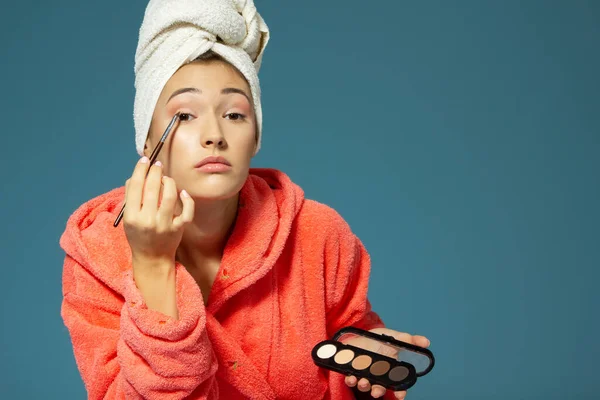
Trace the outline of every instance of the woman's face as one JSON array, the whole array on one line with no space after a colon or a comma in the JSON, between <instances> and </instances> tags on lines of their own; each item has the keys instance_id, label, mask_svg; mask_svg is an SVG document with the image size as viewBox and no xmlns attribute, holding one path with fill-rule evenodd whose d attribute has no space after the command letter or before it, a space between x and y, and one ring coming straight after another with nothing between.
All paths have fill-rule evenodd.
<instances>
[{"instance_id":1,"label":"woman's face","mask_svg":"<svg viewBox=\"0 0 600 400\"><path fill-rule=\"evenodd\" d=\"M249 86L241 74L228 64L218 60L188 63L178 70L166 84L160 96L155 108L144 154L149 157L176 112L182 113L180 120L172 131L158 157L163 164L163 173L175 180L178 190L185 189L194 199L215 200L231 198L237 194L244 184L249 172L250 162L254 154L256 145L256 124ZM201 167L196 166L208 156L223 157L226 165L212 162Z\"/></svg>"}]
</instances>

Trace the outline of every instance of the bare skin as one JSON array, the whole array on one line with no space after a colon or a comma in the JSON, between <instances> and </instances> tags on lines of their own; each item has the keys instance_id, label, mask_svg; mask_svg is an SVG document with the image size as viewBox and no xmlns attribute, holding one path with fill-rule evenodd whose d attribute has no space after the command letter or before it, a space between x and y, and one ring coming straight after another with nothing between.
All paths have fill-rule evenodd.
<instances>
[{"instance_id":1,"label":"bare skin","mask_svg":"<svg viewBox=\"0 0 600 400\"><path fill-rule=\"evenodd\" d=\"M123 219L124 228L131 249L134 279L148 307L178 320L175 285L175 263L180 262L197 282L206 303L220 264L224 248L236 218L239 193L249 173L250 162L256 151L256 122L250 89L243 76L227 63L219 60L209 60L187 64L179 69L166 84L157 102L144 152L148 158L171 119L178 112L182 114L177 126L168 139L158 157L158 163L151 166L143 159L137 164L131 177L126 184L126 206ZM227 171L215 172L200 171L195 165L208 156L223 156L231 166ZM358 386L361 391L371 391L372 397L382 397L386 389L376 385L371 386L367 380L349 377L345 379L348 386ZM429 345L426 338L384 329L385 333L421 346ZM397 399L403 399L407 392L396 392Z\"/></svg>"},{"instance_id":2,"label":"bare skin","mask_svg":"<svg viewBox=\"0 0 600 400\"><path fill-rule=\"evenodd\" d=\"M161 297L166 284L168 293L174 293L171 275L163 270L170 270L175 261L181 262L198 283L206 303L220 263L224 246L235 219L237 210L238 194L248 175L251 160L256 150L256 125L249 86L245 80L234 68L218 60L191 63L180 68L166 84L157 102L144 152L148 157L160 139L164 129L175 113L182 113L182 117L158 156L159 165L149 166L150 170L146 183L146 190L153 202L157 191L160 198L177 198L177 191L184 189L193 201L193 219L172 233L173 241L166 246L140 246L138 237L145 237L136 227L126 223L125 217L134 213L127 209L124 216L125 231L131 231L130 240L134 262L134 275L142 293L147 288L149 297L153 293ZM199 171L194 165L208 156L223 156L232 165L228 172L208 173ZM182 213L184 202L182 197L172 204L169 200L166 205L172 207L170 215L177 216ZM134 172L131 181L145 173L146 164L139 163L139 176ZM155 299L152 304L174 304L174 300ZM142 191L140 181L136 179L135 190ZM163 249L159 255L144 249ZM167 315L176 316L172 308ZM173 95L182 89L186 92ZM144 226L150 223L137 223ZM153 217L146 215L146 220Z\"/></svg>"}]
</instances>

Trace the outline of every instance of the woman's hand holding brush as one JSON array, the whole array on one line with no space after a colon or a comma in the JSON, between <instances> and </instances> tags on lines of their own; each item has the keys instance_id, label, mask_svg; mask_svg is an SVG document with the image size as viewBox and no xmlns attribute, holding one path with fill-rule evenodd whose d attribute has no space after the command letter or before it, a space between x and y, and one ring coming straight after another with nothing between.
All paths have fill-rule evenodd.
<instances>
[{"instance_id":1,"label":"woman's hand holding brush","mask_svg":"<svg viewBox=\"0 0 600 400\"><path fill-rule=\"evenodd\" d=\"M184 227L194 219L194 201L184 189L179 195L174 180L163 175L161 162L150 165L148 158L144 156L137 164L131 177L126 183L125 206L123 217L124 230L131 249L134 278L149 308L161 312L174 318L178 318L176 302L175 281L175 255L183 235ZM181 213L175 216L179 198L182 202Z\"/></svg>"},{"instance_id":2,"label":"woman's hand holding brush","mask_svg":"<svg viewBox=\"0 0 600 400\"><path fill-rule=\"evenodd\" d=\"M184 226L193 220L194 214L194 201L184 189L179 195L173 179L163 175L161 162L157 161L154 165L150 166L145 156L138 162L130 179L127 180L125 199L126 203L123 220L125 232L131 248L132 255L144 260L155 260L174 261L176 251L182 238ZM183 206L180 215L175 215L179 197Z\"/></svg>"}]
</instances>

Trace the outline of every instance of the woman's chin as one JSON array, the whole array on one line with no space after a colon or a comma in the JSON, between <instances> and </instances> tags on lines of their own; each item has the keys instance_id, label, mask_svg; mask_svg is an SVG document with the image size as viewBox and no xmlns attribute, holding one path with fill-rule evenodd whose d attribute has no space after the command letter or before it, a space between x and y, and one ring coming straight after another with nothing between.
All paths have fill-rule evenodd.
<instances>
[{"instance_id":1,"label":"woman's chin","mask_svg":"<svg viewBox=\"0 0 600 400\"><path fill-rule=\"evenodd\" d=\"M206 182L202 184L191 185L187 191L193 199L201 201L214 201L230 199L238 194L243 184L239 184L236 182L219 182L208 183Z\"/></svg>"},{"instance_id":2,"label":"woman's chin","mask_svg":"<svg viewBox=\"0 0 600 400\"><path fill-rule=\"evenodd\" d=\"M192 177L186 177L187 184L184 186L192 198L201 201L210 201L225 200L236 196L242 188L249 174L241 171L230 171L226 173L215 173L207 174L203 173Z\"/></svg>"}]
</instances>

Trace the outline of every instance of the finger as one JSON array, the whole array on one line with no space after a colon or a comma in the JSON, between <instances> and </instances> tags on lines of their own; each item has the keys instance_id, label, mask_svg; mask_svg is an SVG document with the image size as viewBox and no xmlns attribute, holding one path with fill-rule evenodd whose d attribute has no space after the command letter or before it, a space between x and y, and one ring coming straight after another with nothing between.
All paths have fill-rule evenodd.
<instances>
[{"instance_id":1,"label":"finger","mask_svg":"<svg viewBox=\"0 0 600 400\"><path fill-rule=\"evenodd\" d=\"M143 198L142 210L146 212L156 213L158 207L158 203L162 182L162 165L160 161L158 161L153 165L151 166L147 177L145 183Z\"/></svg>"},{"instance_id":2,"label":"finger","mask_svg":"<svg viewBox=\"0 0 600 400\"><path fill-rule=\"evenodd\" d=\"M371 389L371 396L375 398L378 398L384 396L386 392L386 390L383 386L377 385L373 385Z\"/></svg>"},{"instance_id":3,"label":"finger","mask_svg":"<svg viewBox=\"0 0 600 400\"><path fill-rule=\"evenodd\" d=\"M385 334L389 336L393 336L397 340L409 343L412 343L413 336L411 334L407 333L394 331L386 328L376 328L370 331L380 334Z\"/></svg>"},{"instance_id":4,"label":"finger","mask_svg":"<svg viewBox=\"0 0 600 400\"><path fill-rule=\"evenodd\" d=\"M193 221L195 208L195 204L194 201L186 191L182 190L180 194L180 197L182 201L183 205L181 214L175 218L174 217L173 224L175 229L179 229L184 225Z\"/></svg>"},{"instance_id":5,"label":"finger","mask_svg":"<svg viewBox=\"0 0 600 400\"><path fill-rule=\"evenodd\" d=\"M149 161L147 157L143 157L138 162L135 168L127 186L126 207L131 210L140 211L141 205L146 174L149 167Z\"/></svg>"},{"instance_id":6,"label":"finger","mask_svg":"<svg viewBox=\"0 0 600 400\"><path fill-rule=\"evenodd\" d=\"M162 198L160 199L160 203L158 207L157 218L158 223L163 227L171 227L173 223L174 211L178 199L178 195L175 181L171 178L163 175L162 180L163 185L162 192Z\"/></svg>"},{"instance_id":7,"label":"finger","mask_svg":"<svg viewBox=\"0 0 600 400\"><path fill-rule=\"evenodd\" d=\"M397 400L401 400L405 399L407 392L405 391L397 391L399 392L394 392L394 395Z\"/></svg>"},{"instance_id":8,"label":"finger","mask_svg":"<svg viewBox=\"0 0 600 400\"><path fill-rule=\"evenodd\" d=\"M429 347L430 343L430 340L427 338L423 336L418 335L414 335L413 338L413 344L414 344L421 347Z\"/></svg>"},{"instance_id":9,"label":"finger","mask_svg":"<svg viewBox=\"0 0 600 400\"><path fill-rule=\"evenodd\" d=\"M128 179L127 179L125 183L125 199L127 199L127 195L129 186L131 179L132 178Z\"/></svg>"},{"instance_id":10,"label":"finger","mask_svg":"<svg viewBox=\"0 0 600 400\"><path fill-rule=\"evenodd\" d=\"M363 378L361 378L358 383L358 389L362 392L367 392L369 391L371 387L370 383L367 379Z\"/></svg>"},{"instance_id":11,"label":"finger","mask_svg":"<svg viewBox=\"0 0 600 400\"><path fill-rule=\"evenodd\" d=\"M351 387L355 387L357 384L357 378L354 376L348 376L345 378L345 382L347 386Z\"/></svg>"}]
</instances>

